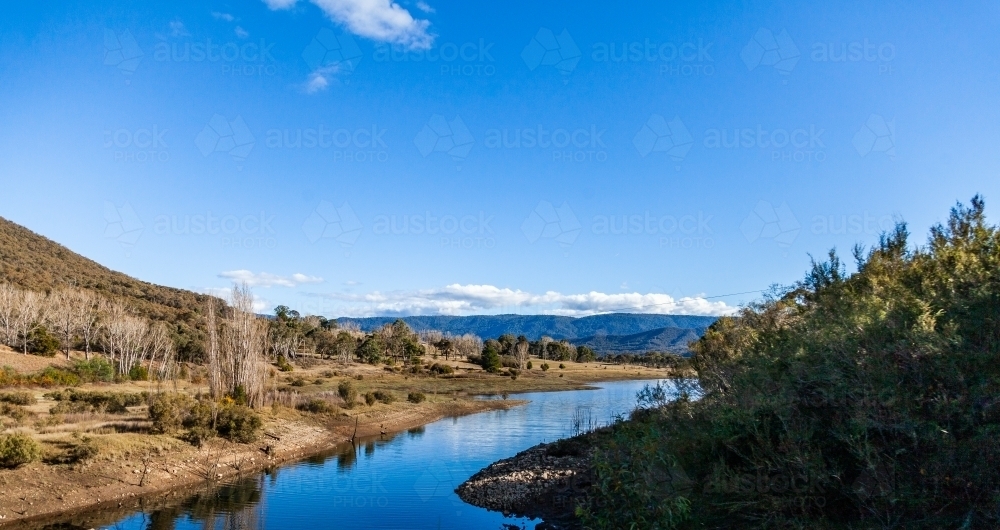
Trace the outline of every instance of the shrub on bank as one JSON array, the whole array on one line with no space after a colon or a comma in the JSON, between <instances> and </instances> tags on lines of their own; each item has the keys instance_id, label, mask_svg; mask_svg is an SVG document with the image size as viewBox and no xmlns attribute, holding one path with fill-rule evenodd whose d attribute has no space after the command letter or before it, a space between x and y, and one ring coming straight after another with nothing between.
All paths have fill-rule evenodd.
<instances>
[{"instance_id":1,"label":"shrub on bank","mask_svg":"<svg viewBox=\"0 0 1000 530\"><path fill-rule=\"evenodd\" d=\"M358 392L354 387L351 381L345 380L338 383L338 394L345 402L347 406L352 406L357 400L358 396Z\"/></svg>"},{"instance_id":2,"label":"shrub on bank","mask_svg":"<svg viewBox=\"0 0 1000 530\"><path fill-rule=\"evenodd\" d=\"M7 468L15 468L39 459L42 453L41 446L29 436L21 433L0 435L0 466Z\"/></svg>"},{"instance_id":3,"label":"shrub on bank","mask_svg":"<svg viewBox=\"0 0 1000 530\"><path fill-rule=\"evenodd\" d=\"M28 392L5 392L0 394L0 402L9 403L15 405L26 406L36 404L37 400L34 395Z\"/></svg>"},{"instance_id":4,"label":"shrub on bank","mask_svg":"<svg viewBox=\"0 0 1000 530\"><path fill-rule=\"evenodd\" d=\"M407 397L409 402L418 404L424 402L426 398L425 394L418 392L410 392Z\"/></svg>"},{"instance_id":5,"label":"shrub on bank","mask_svg":"<svg viewBox=\"0 0 1000 530\"><path fill-rule=\"evenodd\" d=\"M250 443L257 440L263 424L261 416L247 406L234 404L222 407L218 414L216 430L220 436L234 442L243 443Z\"/></svg>"},{"instance_id":6,"label":"shrub on bank","mask_svg":"<svg viewBox=\"0 0 1000 530\"><path fill-rule=\"evenodd\" d=\"M904 225L883 236L870 251L855 250L857 272L849 274L833 251L826 262L815 263L802 281L713 324L693 347L701 400L681 388L681 399L634 414L632 420L615 426L596 451L594 490L580 510L583 525L592 528L994 528L1000 526L997 502L1000 480L993 464L1000 460L1000 362L1000 230L985 223L983 201L977 197L970 208L956 206L946 224L933 228L925 248L913 248Z\"/></svg>"}]
</instances>

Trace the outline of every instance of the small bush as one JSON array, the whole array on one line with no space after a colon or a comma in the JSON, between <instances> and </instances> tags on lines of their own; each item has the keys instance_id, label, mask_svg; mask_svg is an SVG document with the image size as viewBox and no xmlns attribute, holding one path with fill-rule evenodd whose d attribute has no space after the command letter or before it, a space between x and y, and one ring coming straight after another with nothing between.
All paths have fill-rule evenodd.
<instances>
[{"instance_id":1,"label":"small bush","mask_svg":"<svg viewBox=\"0 0 1000 530\"><path fill-rule=\"evenodd\" d=\"M307 402L299 404L296 408L301 411L317 414L336 412L336 407L323 399L312 399Z\"/></svg>"},{"instance_id":2,"label":"small bush","mask_svg":"<svg viewBox=\"0 0 1000 530\"><path fill-rule=\"evenodd\" d=\"M418 392L410 392L407 398L409 402L418 404L424 402L426 398L425 394Z\"/></svg>"},{"instance_id":3,"label":"small bush","mask_svg":"<svg viewBox=\"0 0 1000 530\"><path fill-rule=\"evenodd\" d=\"M44 326L40 326L32 331L28 337L27 348L30 353L41 356L52 357L56 354L61 346L59 339L50 333Z\"/></svg>"},{"instance_id":4,"label":"small bush","mask_svg":"<svg viewBox=\"0 0 1000 530\"><path fill-rule=\"evenodd\" d=\"M145 381L149 379L149 374L147 368L141 365L137 364L130 369L128 376L130 380L135 381Z\"/></svg>"},{"instance_id":5,"label":"small bush","mask_svg":"<svg viewBox=\"0 0 1000 530\"><path fill-rule=\"evenodd\" d=\"M324 383L323 379L317 379L313 381L314 386L315 385L320 385L324 384Z\"/></svg>"},{"instance_id":6,"label":"small bush","mask_svg":"<svg viewBox=\"0 0 1000 530\"><path fill-rule=\"evenodd\" d=\"M29 436L18 433L16 434L6 435L0 436L0 466L7 468L15 468L39 459L42 453L40 445Z\"/></svg>"},{"instance_id":7,"label":"small bush","mask_svg":"<svg viewBox=\"0 0 1000 530\"><path fill-rule=\"evenodd\" d=\"M162 393L155 397L149 407L148 412L152 425L152 432L160 434L168 434L176 431L183 427L185 419L189 416L194 405L194 400L186 394L174 393Z\"/></svg>"},{"instance_id":8,"label":"small bush","mask_svg":"<svg viewBox=\"0 0 1000 530\"><path fill-rule=\"evenodd\" d=\"M547 363L543 362L540 366L541 370L543 371L547 371L549 370L549 366Z\"/></svg>"},{"instance_id":9,"label":"small bush","mask_svg":"<svg viewBox=\"0 0 1000 530\"><path fill-rule=\"evenodd\" d=\"M561 363L560 362L559 367L560 369L564 369L566 368L565 364Z\"/></svg>"},{"instance_id":10,"label":"small bush","mask_svg":"<svg viewBox=\"0 0 1000 530\"><path fill-rule=\"evenodd\" d=\"M1 402L0 405L0 415L10 417L19 423L32 414L21 406L5 402Z\"/></svg>"},{"instance_id":11,"label":"small bush","mask_svg":"<svg viewBox=\"0 0 1000 530\"><path fill-rule=\"evenodd\" d=\"M294 370L294 368L283 355L279 355L277 359L276 365L280 371L285 372L290 372Z\"/></svg>"},{"instance_id":12,"label":"small bush","mask_svg":"<svg viewBox=\"0 0 1000 530\"><path fill-rule=\"evenodd\" d=\"M297 377L290 382L290 385L296 387L301 387L306 385L306 380L302 377Z\"/></svg>"},{"instance_id":13,"label":"small bush","mask_svg":"<svg viewBox=\"0 0 1000 530\"><path fill-rule=\"evenodd\" d=\"M89 412L93 409L89 404L84 402L60 401L48 411L51 415L64 414L76 414Z\"/></svg>"},{"instance_id":14,"label":"small bush","mask_svg":"<svg viewBox=\"0 0 1000 530\"><path fill-rule=\"evenodd\" d=\"M28 392L8 392L4 393L0 393L0 402L16 405L25 406L36 404L37 400L34 395Z\"/></svg>"},{"instance_id":15,"label":"small bush","mask_svg":"<svg viewBox=\"0 0 1000 530\"><path fill-rule=\"evenodd\" d=\"M376 400L384 404L390 404L395 401L395 397L390 393L386 391L377 390L372 393Z\"/></svg>"},{"instance_id":16,"label":"small bush","mask_svg":"<svg viewBox=\"0 0 1000 530\"><path fill-rule=\"evenodd\" d=\"M434 363L429 369L430 372L443 375L453 374L454 370L452 366L446 364Z\"/></svg>"},{"instance_id":17,"label":"small bush","mask_svg":"<svg viewBox=\"0 0 1000 530\"><path fill-rule=\"evenodd\" d=\"M531 361L528 361L526 365L526 368L529 370L533 369L533 365Z\"/></svg>"},{"instance_id":18,"label":"small bush","mask_svg":"<svg viewBox=\"0 0 1000 530\"><path fill-rule=\"evenodd\" d=\"M115 372L113 365L105 358L96 356L91 359L75 362L72 369L80 378L83 382L111 382L114 380ZM186 367L182 367L182 371L186 370Z\"/></svg>"},{"instance_id":19,"label":"small bush","mask_svg":"<svg viewBox=\"0 0 1000 530\"><path fill-rule=\"evenodd\" d=\"M241 405L224 406L219 412L216 427L219 435L231 441L242 443L250 443L256 440L263 425L261 417L254 411L248 407Z\"/></svg>"},{"instance_id":20,"label":"small bush","mask_svg":"<svg viewBox=\"0 0 1000 530\"><path fill-rule=\"evenodd\" d=\"M69 449L66 456L68 463L82 463L90 460L99 454L99 450L97 447L89 437L81 437L79 442Z\"/></svg>"},{"instance_id":21,"label":"small bush","mask_svg":"<svg viewBox=\"0 0 1000 530\"><path fill-rule=\"evenodd\" d=\"M348 406L352 406L357 401L358 393L351 382L347 380L339 382L338 389L338 394L345 402Z\"/></svg>"},{"instance_id":22,"label":"small bush","mask_svg":"<svg viewBox=\"0 0 1000 530\"><path fill-rule=\"evenodd\" d=\"M365 394L364 398L367 405L370 406L374 405L377 401L377 399L374 394L375 393L370 392Z\"/></svg>"}]
</instances>

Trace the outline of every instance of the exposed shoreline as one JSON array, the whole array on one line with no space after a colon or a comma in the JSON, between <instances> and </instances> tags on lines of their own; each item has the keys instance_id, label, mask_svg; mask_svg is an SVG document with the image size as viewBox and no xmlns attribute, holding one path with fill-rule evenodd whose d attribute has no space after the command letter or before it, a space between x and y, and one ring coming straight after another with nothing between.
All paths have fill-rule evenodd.
<instances>
[{"instance_id":1,"label":"exposed shoreline","mask_svg":"<svg viewBox=\"0 0 1000 530\"><path fill-rule=\"evenodd\" d=\"M296 421L266 425L265 432L280 439L264 436L254 444L236 444L214 439L200 450L181 442L161 449L161 454L144 463L141 458L113 462L115 469L107 462L95 462L71 471L46 469L45 464L35 463L0 475L0 527L65 523L87 528L111 522L136 510L180 501L201 489L212 488L229 481L349 446L355 426L324 426L317 422ZM416 410L392 411L358 424L356 436L358 440L380 436L384 429L387 437L446 418L493 410L504 410L525 404L524 400L468 400L454 403L436 403ZM149 438L161 439L170 437L143 435ZM270 446L270 455L263 452L264 446Z\"/></svg>"}]
</instances>

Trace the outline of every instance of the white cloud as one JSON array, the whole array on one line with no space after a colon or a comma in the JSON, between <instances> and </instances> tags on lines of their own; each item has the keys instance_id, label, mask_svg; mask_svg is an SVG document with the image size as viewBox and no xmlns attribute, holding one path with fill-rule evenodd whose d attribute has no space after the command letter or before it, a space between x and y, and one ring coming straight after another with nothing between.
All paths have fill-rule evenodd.
<instances>
[{"instance_id":1,"label":"white cloud","mask_svg":"<svg viewBox=\"0 0 1000 530\"><path fill-rule=\"evenodd\" d=\"M331 65L331 66L318 69L309 74L309 76L303 87L306 93L311 94L324 90L329 86L330 79L339 69L338 65Z\"/></svg>"},{"instance_id":2,"label":"white cloud","mask_svg":"<svg viewBox=\"0 0 1000 530\"><path fill-rule=\"evenodd\" d=\"M541 294L486 285L468 285L452 284L439 289L381 292L377 291L365 294L339 293L315 295L342 302L337 316L410 315L459 315L498 312L510 312L560 315L577 317L607 312L620 312L662 314L714 315L732 314L737 308L720 301L714 302L701 297L684 297L677 299L663 293L624 293L610 294L593 291L583 294L566 294L550 291Z\"/></svg>"},{"instance_id":3,"label":"white cloud","mask_svg":"<svg viewBox=\"0 0 1000 530\"><path fill-rule=\"evenodd\" d=\"M270 287L274 286L295 287L301 284L314 284L323 282L323 278L310 276L299 273L292 274L291 276L282 276L264 272L258 273L254 273L248 270L236 270L219 273L219 277L231 280L235 282L243 282L252 287Z\"/></svg>"},{"instance_id":4,"label":"white cloud","mask_svg":"<svg viewBox=\"0 0 1000 530\"><path fill-rule=\"evenodd\" d=\"M407 10L391 0L310 0L335 22L342 25L353 34L380 42L397 44L409 49L430 49L434 36L428 33L429 21L415 18ZM271 10L288 9L295 5L297 0L263 0Z\"/></svg>"},{"instance_id":5,"label":"white cloud","mask_svg":"<svg viewBox=\"0 0 1000 530\"><path fill-rule=\"evenodd\" d=\"M217 12L213 11L211 14L215 19L219 20L223 20L228 22L232 22L235 20L234 16L228 13Z\"/></svg>"},{"instance_id":6,"label":"white cloud","mask_svg":"<svg viewBox=\"0 0 1000 530\"><path fill-rule=\"evenodd\" d=\"M416 4L417 8L426 13L434 13L435 11L434 9L425 2L419 0Z\"/></svg>"},{"instance_id":7,"label":"white cloud","mask_svg":"<svg viewBox=\"0 0 1000 530\"><path fill-rule=\"evenodd\" d=\"M238 38L243 39L247 38L250 34L244 29L240 26L237 26L234 30L234 32Z\"/></svg>"},{"instance_id":8,"label":"white cloud","mask_svg":"<svg viewBox=\"0 0 1000 530\"><path fill-rule=\"evenodd\" d=\"M199 291L204 294L211 295L224 300L229 301L232 293L232 288L212 287L206 287L208 288L196 289L193 290ZM273 307L270 301L255 294L253 294L253 298L252 307L254 312L260 314L267 309Z\"/></svg>"}]
</instances>

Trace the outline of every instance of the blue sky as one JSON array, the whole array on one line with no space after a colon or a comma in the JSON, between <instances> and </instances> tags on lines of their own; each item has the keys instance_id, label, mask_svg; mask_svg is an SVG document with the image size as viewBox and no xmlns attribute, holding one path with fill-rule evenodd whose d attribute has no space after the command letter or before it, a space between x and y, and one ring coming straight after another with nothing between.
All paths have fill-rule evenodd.
<instances>
[{"instance_id":1,"label":"blue sky","mask_svg":"<svg viewBox=\"0 0 1000 530\"><path fill-rule=\"evenodd\" d=\"M73 7L19 3L0 24L0 214L103 264L148 281L206 292L244 279L253 285L262 307L285 304L323 315L531 313L586 314L614 310L720 315L754 298L754 291L800 279L812 255L872 242L897 219L908 221L917 243L954 203L982 192L992 214L1000 157L998 5L984 1L956 6L855 2L809 6L768 2L607 4L594 2L505 3L269 0L265 2L91 2Z\"/></svg>"}]
</instances>

